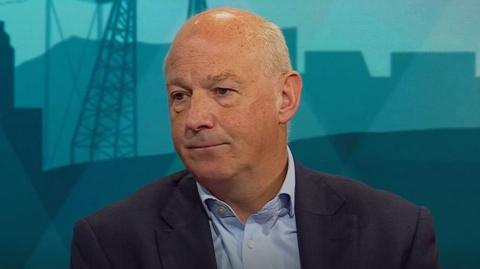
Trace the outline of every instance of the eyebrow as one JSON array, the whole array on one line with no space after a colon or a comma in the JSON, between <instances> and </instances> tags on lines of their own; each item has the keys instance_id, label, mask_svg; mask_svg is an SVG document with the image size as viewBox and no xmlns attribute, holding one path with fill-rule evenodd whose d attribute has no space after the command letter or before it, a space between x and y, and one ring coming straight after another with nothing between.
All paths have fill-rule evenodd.
<instances>
[{"instance_id":1,"label":"eyebrow","mask_svg":"<svg viewBox=\"0 0 480 269\"><path fill-rule=\"evenodd\" d=\"M243 82L240 77L239 77L231 72L228 71L226 72L215 75L208 75L206 79L205 80L201 82L202 86L208 88L215 84L225 80L230 79L239 84L243 84ZM168 90L168 86L174 85L179 86L185 89L190 89L189 83L184 79L181 77L176 77L178 78L173 78L173 79L166 83L167 88Z\"/></svg>"},{"instance_id":2,"label":"eyebrow","mask_svg":"<svg viewBox=\"0 0 480 269\"><path fill-rule=\"evenodd\" d=\"M230 79L239 84L242 84L242 80L236 75L231 72L226 72L216 75L208 75L207 77L207 81L210 82L217 83L215 82L220 82L225 80Z\"/></svg>"},{"instance_id":3,"label":"eyebrow","mask_svg":"<svg viewBox=\"0 0 480 269\"><path fill-rule=\"evenodd\" d=\"M166 83L167 89L167 91L169 87L167 86L176 85L186 89L190 88L188 86L188 84L186 80L185 81L182 77L178 77L171 80Z\"/></svg>"}]
</instances>

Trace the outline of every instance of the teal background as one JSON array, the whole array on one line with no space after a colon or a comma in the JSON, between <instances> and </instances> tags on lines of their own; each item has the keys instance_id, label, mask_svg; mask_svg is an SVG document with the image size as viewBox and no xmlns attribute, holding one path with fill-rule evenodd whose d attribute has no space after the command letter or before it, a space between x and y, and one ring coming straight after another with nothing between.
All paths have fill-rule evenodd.
<instances>
[{"instance_id":1,"label":"teal background","mask_svg":"<svg viewBox=\"0 0 480 269\"><path fill-rule=\"evenodd\" d=\"M270 19L285 29L293 63L304 77L304 89L301 107L292 124L290 143L294 156L306 165L327 172L345 175L373 186L399 194L430 209L434 217L440 251L440 260L445 268L480 268L480 258L480 88L478 52L480 48L480 3L475 0L447 0L427 1L401 0L315 1L213 1L207 1L209 7L227 5L249 9ZM139 158L134 158L69 165L68 147L90 75L98 44L94 34L86 35L94 7L87 2L74 0L54 1L61 24L62 38L57 27L53 28L54 45L49 52L52 60L49 115L43 115L44 1L33 0L20 2L0 0L0 15L15 51L15 110L0 119L0 268L68 268L69 246L75 220L131 193L154 179L182 168L182 164L173 151L161 64L173 35L186 18L188 1L143 0L138 3L138 58ZM44 120L49 129L42 130Z\"/></svg>"}]
</instances>

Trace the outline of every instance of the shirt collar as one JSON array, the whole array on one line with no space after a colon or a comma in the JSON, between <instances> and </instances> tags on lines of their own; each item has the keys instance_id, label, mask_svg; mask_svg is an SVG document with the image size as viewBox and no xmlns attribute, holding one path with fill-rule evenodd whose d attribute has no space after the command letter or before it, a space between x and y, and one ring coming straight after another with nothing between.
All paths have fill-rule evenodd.
<instances>
[{"instance_id":1,"label":"shirt collar","mask_svg":"<svg viewBox=\"0 0 480 269\"><path fill-rule=\"evenodd\" d=\"M289 198L288 208L290 216L294 216L294 211L295 191L295 184L296 180L295 175L295 166L292 153L291 152L289 148L290 147L287 147L288 159L288 164L286 176L278 195L283 194Z\"/></svg>"},{"instance_id":2,"label":"shirt collar","mask_svg":"<svg viewBox=\"0 0 480 269\"><path fill-rule=\"evenodd\" d=\"M295 173L295 167L293 157L291 152L288 146L287 147L288 159L287 172L284 180L279 192L275 197L286 197L285 201L287 204L287 208L291 217L294 216L295 186L295 180L296 182ZM213 195L206 189L200 184L196 182L198 192L203 205L206 212L210 215L210 210L209 206L207 202L210 199L217 201L221 201Z\"/></svg>"}]
</instances>

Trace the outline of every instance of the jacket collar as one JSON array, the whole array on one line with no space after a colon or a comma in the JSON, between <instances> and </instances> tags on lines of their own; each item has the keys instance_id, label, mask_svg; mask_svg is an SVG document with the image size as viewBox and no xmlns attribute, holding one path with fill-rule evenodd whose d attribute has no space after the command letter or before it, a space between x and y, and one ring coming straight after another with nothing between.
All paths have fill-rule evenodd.
<instances>
[{"instance_id":1,"label":"jacket collar","mask_svg":"<svg viewBox=\"0 0 480 269\"><path fill-rule=\"evenodd\" d=\"M326 182L326 175L307 169L296 163L296 208L295 206L296 216L297 234L301 265L303 269L314 268L327 268L331 269L350 268L355 268L356 250L356 241L358 233L357 216L355 215L341 213L342 209L345 205L346 199L342 196Z\"/></svg>"},{"instance_id":2,"label":"jacket collar","mask_svg":"<svg viewBox=\"0 0 480 269\"><path fill-rule=\"evenodd\" d=\"M216 268L216 262L208 217L203 209L198 193L196 189L195 182L191 175L187 174L184 178L180 179L172 192L169 200L161 211L160 215L166 224L156 230L156 239L160 257L163 268Z\"/></svg>"}]
</instances>

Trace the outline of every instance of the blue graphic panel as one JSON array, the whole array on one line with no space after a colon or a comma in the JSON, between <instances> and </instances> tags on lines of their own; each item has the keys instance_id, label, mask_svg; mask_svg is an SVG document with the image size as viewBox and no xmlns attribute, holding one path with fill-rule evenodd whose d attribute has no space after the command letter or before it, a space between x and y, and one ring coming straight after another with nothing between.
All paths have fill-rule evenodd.
<instances>
[{"instance_id":1,"label":"blue graphic panel","mask_svg":"<svg viewBox=\"0 0 480 269\"><path fill-rule=\"evenodd\" d=\"M427 206L433 212L440 251L440 259L444 268L479 268L478 247L480 240L480 92L478 51L480 16L480 5L477 0L453 1L313 1L276 1L274 6L268 1L205 1L208 8L225 5L249 9L272 20L283 28L293 65L302 74L304 85L301 106L291 125L290 144L294 157L307 166L323 171L347 176L381 189L396 193L418 204ZM112 202L125 198L145 184L183 168L183 164L175 153L171 142L165 83L162 73L162 64L174 34L186 17L190 1L138 1L137 85L138 127L138 157L70 164L70 145L100 43L93 33L105 23L111 4L103 4L104 20L98 24L100 15L92 1L53 1L51 40L53 45L45 51L44 1L0 1L0 210L0 268L67 268L73 224L76 220ZM49 88L45 89L45 73L49 62Z\"/></svg>"}]
</instances>

